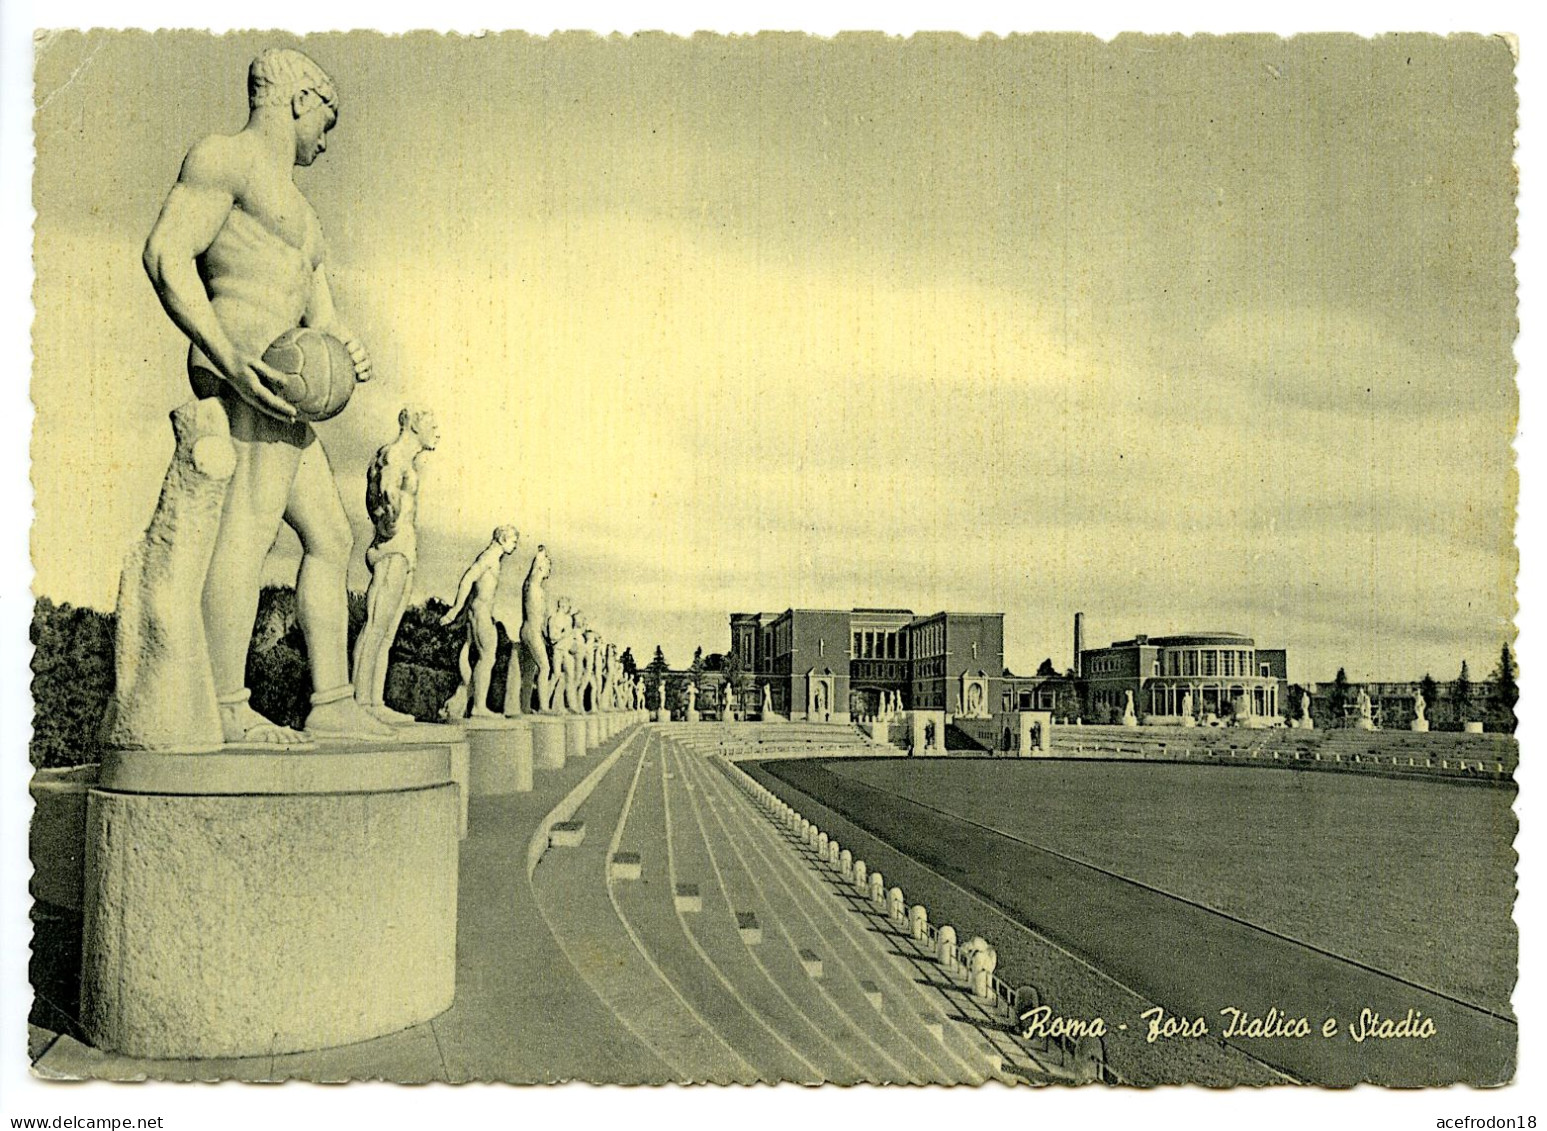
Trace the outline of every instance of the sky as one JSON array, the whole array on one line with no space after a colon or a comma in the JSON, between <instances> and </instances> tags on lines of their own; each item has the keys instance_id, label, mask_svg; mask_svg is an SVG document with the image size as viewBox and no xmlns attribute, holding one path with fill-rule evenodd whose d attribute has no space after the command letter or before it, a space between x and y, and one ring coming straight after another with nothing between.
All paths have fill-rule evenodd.
<instances>
[{"instance_id":1,"label":"sky","mask_svg":"<svg viewBox=\"0 0 1547 1131\"><path fill-rule=\"evenodd\" d=\"M425 465L417 594L445 597L495 525L515 522L526 543L508 565L499 614L519 623L519 581L538 542L554 557L553 593L568 593L641 661L660 643L673 663L728 646L728 612L865 606L1004 611L1008 666L1029 673L1045 655L1068 666L1073 612L1084 611L1088 642L1196 629L1233 629L1289 650L1291 679L1453 677L1464 657L1483 676L1514 629L1514 58L1499 38L957 38L390 37L321 35L302 44L336 79L342 112L323 159L296 175L326 230L335 297L380 372L339 419L319 427L364 555L364 466L406 402L434 409L444 438ZM139 264L140 248L189 144L245 122L245 65L260 47L292 37L64 33L37 54L34 592L110 609L124 552L148 520L172 444L165 414L188 397L180 335L162 313ZM293 577L298 547L287 532L270 555L268 576Z\"/></svg>"}]
</instances>

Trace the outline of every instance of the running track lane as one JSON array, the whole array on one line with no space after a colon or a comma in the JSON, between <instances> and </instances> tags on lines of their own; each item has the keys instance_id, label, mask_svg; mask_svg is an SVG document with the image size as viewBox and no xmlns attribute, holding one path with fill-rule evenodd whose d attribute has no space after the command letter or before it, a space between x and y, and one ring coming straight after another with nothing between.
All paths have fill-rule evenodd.
<instances>
[{"instance_id":1,"label":"running track lane","mask_svg":"<svg viewBox=\"0 0 1547 1131\"><path fill-rule=\"evenodd\" d=\"M1307 1082L1340 1086L1366 1081L1399 1086L1502 1083L1513 1076L1517 1031L1512 1021L1058 854L912 800L833 773L817 761L791 760L763 763L773 776L821 801L893 847L1002 908L1015 919L1071 951L1176 1016L1205 1018L1213 1038L1222 1035L1228 1020L1218 1011L1230 1005L1261 1017L1271 1008L1310 1021L1312 1036L1296 1039L1228 1038L1230 1044ZM1348 1026L1367 1008L1399 1021L1411 1007L1433 1020L1437 1033L1429 1039L1351 1040ZM1142 1039L1142 1018L1106 1018L1130 1026L1118 1039ZM1339 1019L1337 1036L1323 1040L1320 1025L1330 1016Z\"/></svg>"}]
</instances>

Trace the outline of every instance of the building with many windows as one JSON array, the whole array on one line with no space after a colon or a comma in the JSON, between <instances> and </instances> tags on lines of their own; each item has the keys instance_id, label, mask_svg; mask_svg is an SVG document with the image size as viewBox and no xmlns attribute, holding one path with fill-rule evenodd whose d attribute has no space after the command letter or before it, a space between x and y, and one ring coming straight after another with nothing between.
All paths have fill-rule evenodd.
<instances>
[{"instance_id":1,"label":"building with many windows","mask_svg":"<svg viewBox=\"0 0 1547 1131\"><path fill-rule=\"evenodd\" d=\"M951 717L991 718L1007 688L1003 657L1003 613L940 613L920 617L907 609L859 608L850 610L789 609L781 613L737 613L730 616L732 651L756 685L758 697L767 684L775 713L790 718L842 721L878 714L886 694L899 693L904 709L942 710Z\"/></svg>"},{"instance_id":2,"label":"building with many windows","mask_svg":"<svg viewBox=\"0 0 1547 1131\"><path fill-rule=\"evenodd\" d=\"M1131 692L1136 717L1150 725L1181 725L1189 710L1193 721L1232 720L1248 725L1264 725L1278 721L1286 701L1288 684L1286 649L1259 647L1249 635L1215 631L1152 637L1143 634L1101 648L1083 649L1080 614L1076 614L1076 674L1084 688L1086 708L1098 722L1123 712Z\"/></svg>"}]
</instances>

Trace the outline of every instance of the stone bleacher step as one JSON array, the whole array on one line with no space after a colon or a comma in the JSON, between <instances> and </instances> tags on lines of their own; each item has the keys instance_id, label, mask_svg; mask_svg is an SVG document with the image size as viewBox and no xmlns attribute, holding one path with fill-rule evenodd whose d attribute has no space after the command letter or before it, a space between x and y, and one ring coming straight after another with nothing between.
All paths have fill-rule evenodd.
<instances>
[{"instance_id":1,"label":"stone bleacher step","mask_svg":"<svg viewBox=\"0 0 1547 1131\"><path fill-rule=\"evenodd\" d=\"M611 879L619 881L636 881L642 878L642 863L640 854L636 852L615 852L609 862L609 875Z\"/></svg>"},{"instance_id":2,"label":"stone bleacher step","mask_svg":"<svg viewBox=\"0 0 1547 1131\"><path fill-rule=\"evenodd\" d=\"M748 945L757 945L763 941L763 934L757 915L750 911L739 911L736 915L738 930L744 942Z\"/></svg>"},{"instance_id":3,"label":"stone bleacher step","mask_svg":"<svg viewBox=\"0 0 1547 1131\"><path fill-rule=\"evenodd\" d=\"M799 957L803 967L808 975L815 980L823 977L823 966L822 959L811 948L802 948L799 952Z\"/></svg>"},{"instance_id":4,"label":"stone bleacher step","mask_svg":"<svg viewBox=\"0 0 1547 1131\"><path fill-rule=\"evenodd\" d=\"M860 982L860 987L867 999L877 1010L883 1009L884 1003L883 994L876 982L870 979L865 979Z\"/></svg>"},{"instance_id":5,"label":"stone bleacher step","mask_svg":"<svg viewBox=\"0 0 1547 1131\"><path fill-rule=\"evenodd\" d=\"M569 820L554 824L549 831L549 847L578 847L583 843L585 836L585 822L578 820Z\"/></svg>"},{"instance_id":6,"label":"stone bleacher step","mask_svg":"<svg viewBox=\"0 0 1547 1131\"><path fill-rule=\"evenodd\" d=\"M675 908L678 912L689 913L702 912L702 901L698 885L691 883L677 883L674 895Z\"/></svg>"}]
</instances>

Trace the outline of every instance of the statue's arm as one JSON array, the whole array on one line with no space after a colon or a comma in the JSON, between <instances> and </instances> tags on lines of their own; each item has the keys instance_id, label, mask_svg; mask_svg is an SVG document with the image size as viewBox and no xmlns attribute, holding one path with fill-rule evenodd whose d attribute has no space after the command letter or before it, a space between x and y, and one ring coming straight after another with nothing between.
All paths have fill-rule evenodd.
<instances>
[{"instance_id":1,"label":"statue's arm","mask_svg":"<svg viewBox=\"0 0 1547 1131\"><path fill-rule=\"evenodd\" d=\"M367 352L353 331L343 323L336 309L327 277L325 263L320 263L314 271L312 288L303 322L307 326L329 334L343 342L354 364L356 381L364 383L372 378L372 364Z\"/></svg>"},{"instance_id":2,"label":"statue's arm","mask_svg":"<svg viewBox=\"0 0 1547 1131\"><path fill-rule=\"evenodd\" d=\"M230 138L210 137L196 144L189 152L144 246L142 261L152 285L172 322L204 353L242 397L267 414L293 421L296 409L266 386L263 380L278 381L283 377L259 359L242 357L219 322L200 276L197 259L213 244L242 190L245 171Z\"/></svg>"},{"instance_id":3,"label":"statue's arm","mask_svg":"<svg viewBox=\"0 0 1547 1131\"><path fill-rule=\"evenodd\" d=\"M449 625L460 613L471 595L473 589L484 568L483 556L481 553L462 575L453 605L441 619L441 626Z\"/></svg>"}]
</instances>

